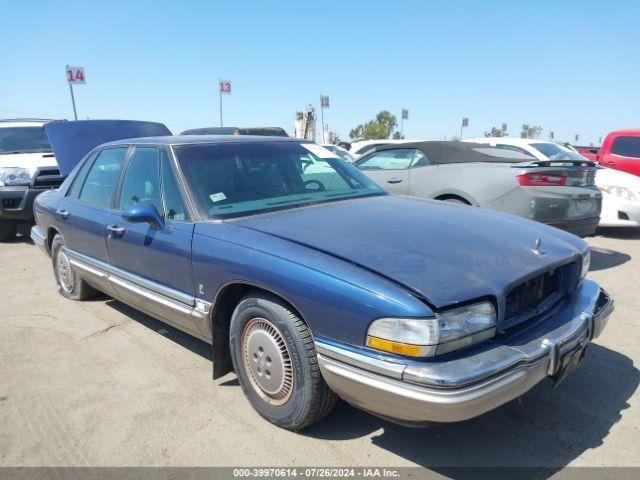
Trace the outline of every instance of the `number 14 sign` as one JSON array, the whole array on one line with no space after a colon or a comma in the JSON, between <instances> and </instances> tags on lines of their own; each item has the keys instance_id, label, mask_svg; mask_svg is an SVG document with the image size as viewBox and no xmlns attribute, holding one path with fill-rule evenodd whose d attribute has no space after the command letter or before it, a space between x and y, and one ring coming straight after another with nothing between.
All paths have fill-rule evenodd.
<instances>
[{"instance_id":1,"label":"number 14 sign","mask_svg":"<svg viewBox=\"0 0 640 480\"><path fill-rule=\"evenodd\" d=\"M231 82L227 80L220 80L219 83L219 90L220 94L230 95L231 93Z\"/></svg>"},{"instance_id":2,"label":"number 14 sign","mask_svg":"<svg viewBox=\"0 0 640 480\"><path fill-rule=\"evenodd\" d=\"M66 69L67 76L67 80L69 84L85 84L85 76L83 67L77 67L67 66Z\"/></svg>"}]
</instances>

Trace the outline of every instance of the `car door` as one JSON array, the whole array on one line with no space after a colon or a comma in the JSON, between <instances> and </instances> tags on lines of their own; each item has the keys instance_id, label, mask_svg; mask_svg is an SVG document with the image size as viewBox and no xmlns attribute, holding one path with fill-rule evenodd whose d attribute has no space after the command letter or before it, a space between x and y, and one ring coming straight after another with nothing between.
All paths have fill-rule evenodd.
<instances>
[{"instance_id":1,"label":"car door","mask_svg":"<svg viewBox=\"0 0 640 480\"><path fill-rule=\"evenodd\" d=\"M197 335L200 331L197 319L190 314L195 300L195 290L191 262L191 244L193 228L177 185L167 150L163 147L145 147L134 147L124 171L116 201L116 211L110 215L107 226L108 233L106 241L110 264L117 269L114 287L120 297L144 311L159 316L181 328ZM140 204L152 204L163 219L163 224L155 227L147 222L134 222L123 219L122 213Z\"/></svg>"},{"instance_id":2,"label":"car door","mask_svg":"<svg viewBox=\"0 0 640 480\"><path fill-rule=\"evenodd\" d=\"M372 153L357 162L357 167L382 187L391 193L398 194L409 194L409 168L412 162L414 153L414 149L390 149Z\"/></svg>"},{"instance_id":3,"label":"car door","mask_svg":"<svg viewBox=\"0 0 640 480\"><path fill-rule=\"evenodd\" d=\"M113 202L120 173L128 151L128 147L117 148L105 148L92 155L78 173L68 193L59 203L56 214L56 223L64 239L70 254L85 264L100 268L109 262L106 244L106 225L113 212ZM90 271L84 271L83 275L102 290L111 293L111 286L102 275L92 275Z\"/></svg>"},{"instance_id":4,"label":"car door","mask_svg":"<svg viewBox=\"0 0 640 480\"><path fill-rule=\"evenodd\" d=\"M602 163L603 166L626 172L640 177L640 136L629 136L625 135L616 137L613 141L611 147L611 152Z\"/></svg>"},{"instance_id":5,"label":"car door","mask_svg":"<svg viewBox=\"0 0 640 480\"><path fill-rule=\"evenodd\" d=\"M409 188L407 194L413 196L417 196L427 198L432 198L432 194L443 186L440 178L432 174L436 168L440 168L436 165L432 165L425 153L415 148L413 155L409 170L408 169L409 179Z\"/></svg>"}]
</instances>

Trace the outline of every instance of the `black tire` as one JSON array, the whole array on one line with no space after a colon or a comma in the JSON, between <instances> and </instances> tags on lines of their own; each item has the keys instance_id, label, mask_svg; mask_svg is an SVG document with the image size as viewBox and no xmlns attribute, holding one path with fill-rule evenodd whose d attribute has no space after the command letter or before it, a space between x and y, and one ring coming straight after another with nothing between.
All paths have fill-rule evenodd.
<instances>
[{"instance_id":1,"label":"black tire","mask_svg":"<svg viewBox=\"0 0 640 480\"><path fill-rule=\"evenodd\" d=\"M17 234L17 224L15 221L6 219L0 219L0 241L7 241L15 239Z\"/></svg>"},{"instance_id":2,"label":"black tire","mask_svg":"<svg viewBox=\"0 0 640 480\"><path fill-rule=\"evenodd\" d=\"M243 297L234 311L230 326L230 348L234 369L244 393L255 410L267 420L281 427L291 430L300 430L320 420L330 413L338 397L331 391L321 375L311 332L305 324L288 306L272 295L257 292ZM274 369L270 376L268 368ZM267 390L273 384L273 390Z\"/></svg>"},{"instance_id":3,"label":"black tire","mask_svg":"<svg viewBox=\"0 0 640 480\"><path fill-rule=\"evenodd\" d=\"M51 246L53 270L59 292L64 297L74 300L86 300L95 296L97 292L88 283L78 276L76 271L70 263L66 250L66 246L63 239L60 235L56 235L53 240Z\"/></svg>"}]
</instances>

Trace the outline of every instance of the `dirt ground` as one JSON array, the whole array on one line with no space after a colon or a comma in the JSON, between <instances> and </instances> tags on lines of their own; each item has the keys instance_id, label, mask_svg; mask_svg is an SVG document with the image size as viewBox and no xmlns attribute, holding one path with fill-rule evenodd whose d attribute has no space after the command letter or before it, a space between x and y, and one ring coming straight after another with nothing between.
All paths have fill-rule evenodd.
<instances>
[{"instance_id":1,"label":"dirt ground","mask_svg":"<svg viewBox=\"0 0 640 480\"><path fill-rule=\"evenodd\" d=\"M25 237L0 246L0 466L424 466L436 471L443 466L640 466L640 407L639 402L640 324L640 231L610 231L588 240L592 247L592 266L589 277L601 283L615 298L616 309L603 336L590 346L584 364L555 390L547 380L520 399L472 421L426 429L409 429L388 423L341 402L327 420L298 434L274 427L256 414L245 399L233 374L212 382L209 346L107 297L85 303L66 300L57 293L48 259Z\"/></svg>"}]
</instances>

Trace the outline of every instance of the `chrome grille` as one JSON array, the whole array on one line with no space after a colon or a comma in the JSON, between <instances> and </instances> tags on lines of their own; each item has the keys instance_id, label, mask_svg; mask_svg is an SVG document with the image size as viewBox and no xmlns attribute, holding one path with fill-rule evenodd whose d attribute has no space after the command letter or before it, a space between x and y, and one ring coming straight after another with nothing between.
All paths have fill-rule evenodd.
<instances>
[{"instance_id":1,"label":"chrome grille","mask_svg":"<svg viewBox=\"0 0 640 480\"><path fill-rule=\"evenodd\" d=\"M545 272L535 277L528 279L512 288L506 296L505 313L502 325L502 330L543 314L554 306L567 292L574 284L578 274L578 268L574 262Z\"/></svg>"}]
</instances>

